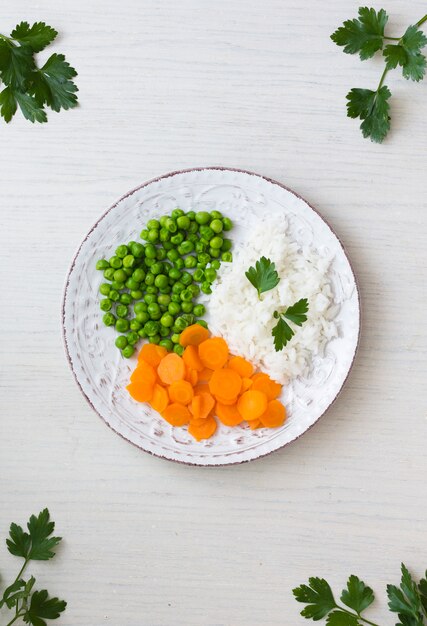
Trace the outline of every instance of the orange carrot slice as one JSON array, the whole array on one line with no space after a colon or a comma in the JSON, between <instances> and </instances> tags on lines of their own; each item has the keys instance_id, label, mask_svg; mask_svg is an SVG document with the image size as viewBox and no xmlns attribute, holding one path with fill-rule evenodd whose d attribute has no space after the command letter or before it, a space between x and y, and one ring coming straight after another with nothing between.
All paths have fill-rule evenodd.
<instances>
[{"instance_id":1,"label":"orange carrot slice","mask_svg":"<svg viewBox=\"0 0 427 626\"><path fill-rule=\"evenodd\" d=\"M224 339L217 337L213 337L202 342L199 346L199 356L203 364L207 368L213 369L215 370L221 368L226 364L228 357L228 346Z\"/></svg>"},{"instance_id":2,"label":"orange carrot slice","mask_svg":"<svg viewBox=\"0 0 427 626\"><path fill-rule=\"evenodd\" d=\"M224 425L229 426L235 426L241 423L243 420L242 416L239 413L235 404L230 406L225 405L217 402L216 407L216 414L219 419Z\"/></svg>"},{"instance_id":3,"label":"orange carrot slice","mask_svg":"<svg viewBox=\"0 0 427 626\"><path fill-rule=\"evenodd\" d=\"M260 420L264 426L271 428L275 428L281 426L284 422L286 418L286 412L285 408L282 403L278 400L273 400L268 403L266 411L261 415Z\"/></svg>"},{"instance_id":4,"label":"orange carrot slice","mask_svg":"<svg viewBox=\"0 0 427 626\"><path fill-rule=\"evenodd\" d=\"M250 378L253 373L253 367L251 363L242 357L238 356L235 356L229 359L228 367L235 370L241 377Z\"/></svg>"},{"instance_id":5,"label":"orange carrot slice","mask_svg":"<svg viewBox=\"0 0 427 626\"><path fill-rule=\"evenodd\" d=\"M252 431L260 427L262 427L262 424L260 419L256 419L254 420L247 420L247 422Z\"/></svg>"},{"instance_id":6,"label":"orange carrot slice","mask_svg":"<svg viewBox=\"0 0 427 626\"><path fill-rule=\"evenodd\" d=\"M139 353L138 357L138 361L144 361L153 367L157 368L162 358L167 355L167 350L163 347L156 344L145 343L142 347Z\"/></svg>"},{"instance_id":7,"label":"orange carrot slice","mask_svg":"<svg viewBox=\"0 0 427 626\"><path fill-rule=\"evenodd\" d=\"M181 404L173 403L168 405L166 409L163 411L162 415L164 419L174 426L182 426L189 423L192 416L190 412L187 407Z\"/></svg>"},{"instance_id":8,"label":"orange carrot slice","mask_svg":"<svg viewBox=\"0 0 427 626\"><path fill-rule=\"evenodd\" d=\"M191 345L195 346L198 345L204 341L209 338L209 331L205 328L199 324L194 324L189 326L181 333L180 338L180 345L185 347L186 346Z\"/></svg>"},{"instance_id":9,"label":"orange carrot slice","mask_svg":"<svg viewBox=\"0 0 427 626\"><path fill-rule=\"evenodd\" d=\"M197 384L198 380L198 375L197 370L187 368L185 379L194 387Z\"/></svg>"},{"instance_id":10,"label":"orange carrot slice","mask_svg":"<svg viewBox=\"0 0 427 626\"><path fill-rule=\"evenodd\" d=\"M215 404L215 401L211 394L206 392L203 392L197 395L200 397L199 419L206 419L214 408Z\"/></svg>"},{"instance_id":11,"label":"orange carrot slice","mask_svg":"<svg viewBox=\"0 0 427 626\"><path fill-rule=\"evenodd\" d=\"M243 393L240 397L237 404L237 408L243 419L248 421L251 420L259 419L262 414L267 410L267 396L263 392L251 389Z\"/></svg>"},{"instance_id":12,"label":"orange carrot slice","mask_svg":"<svg viewBox=\"0 0 427 626\"><path fill-rule=\"evenodd\" d=\"M141 360L135 369L132 373L130 378L131 382L135 382L139 381L141 382L145 382L151 385L151 386L155 384L157 380L157 375L155 369L145 361Z\"/></svg>"},{"instance_id":13,"label":"orange carrot slice","mask_svg":"<svg viewBox=\"0 0 427 626\"><path fill-rule=\"evenodd\" d=\"M185 364L181 357L175 353L169 353L164 357L163 357L157 369L158 376L164 383L169 385L180 380L183 380L185 376Z\"/></svg>"},{"instance_id":14,"label":"orange carrot slice","mask_svg":"<svg viewBox=\"0 0 427 626\"><path fill-rule=\"evenodd\" d=\"M242 386L242 378L235 370L228 368L222 368L214 371L209 382L209 387L212 394L227 400L232 400L237 398Z\"/></svg>"},{"instance_id":15,"label":"orange carrot slice","mask_svg":"<svg viewBox=\"0 0 427 626\"><path fill-rule=\"evenodd\" d=\"M185 349L182 357L184 361L188 368L193 369L199 371L203 371L204 367L199 357L197 348L193 345L188 345Z\"/></svg>"},{"instance_id":16,"label":"orange carrot slice","mask_svg":"<svg viewBox=\"0 0 427 626\"><path fill-rule=\"evenodd\" d=\"M195 395L192 400L190 408L190 410L192 414L194 419L200 419L201 401L202 403L201 396L199 395Z\"/></svg>"},{"instance_id":17,"label":"orange carrot slice","mask_svg":"<svg viewBox=\"0 0 427 626\"><path fill-rule=\"evenodd\" d=\"M198 380L202 382L206 382L209 381L213 373L213 370L208 368L204 368L203 370L198 373Z\"/></svg>"},{"instance_id":18,"label":"orange carrot slice","mask_svg":"<svg viewBox=\"0 0 427 626\"><path fill-rule=\"evenodd\" d=\"M263 373L259 373L252 378L253 382L251 389L260 391L266 394L268 400L272 400L276 398L280 394L281 390L281 386L273 381L267 374Z\"/></svg>"},{"instance_id":19,"label":"orange carrot slice","mask_svg":"<svg viewBox=\"0 0 427 626\"><path fill-rule=\"evenodd\" d=\"M142 381L135 382L131 382L126 388L132 397L134 399L139 402L148 402L152 399L153 393L153 386L149 383Z\"/></svg>"},{"instance_id":20,"label":"orange carrot slice","mask_svg":"<svg viewBox=\"0 0 427 626\"><path fill-rule=\"evenodd\" d=\"M209 438L216 432L217 425L216 419L210 416L203 420L203 423L199 424L199 422L191 422L188 428L188 432L198 441Z\"/></svg>"},{"instance_id":21,"label":"orange carrot slice","mask_svg":"<svg viewBox=\"0 0 427 626\"><path fill-rule=\"evenodd\" d=\"M161 413L165 410L169 403L169 398L167 390L159 384L155 384L153 390L153 394L150 403L153 409L160 413Z\"/></svg>"},{"instance_id":22,"label":"orange carrot slice","mask_svg":"<svg viewBox=\"0 0 427 626\"><path fill-rule=\"evenodd\" d=\"M214 396L218 403L219 402L227 406L231 406L236 404L238 398L237 397L230 399L224 398L218 394Z\"/></svg>"},{"instance_id":23,"label":"orange carrot slice","mask_svg":"<svg viewBox=\"0 0 427 626\"><path fill-rule=\"evenodd\" d=\"M253 382L251 378L248 378L244 377L246 378L242 378L242 383L240 392L241 394L248 390L252 386Z\"/></svg>"},{"instance_id":24,"label":"orange carrot slice","mask_svg":"<svg viewBox=\"0 0 427 626\"><path fill-rule=\"evenodd\" d=\"M190 404L193 398L194 394L193 388L189 381L181 380L175 382L170 385L168 391L171 402L186 405Z\"/></svg>"}]
</instances>

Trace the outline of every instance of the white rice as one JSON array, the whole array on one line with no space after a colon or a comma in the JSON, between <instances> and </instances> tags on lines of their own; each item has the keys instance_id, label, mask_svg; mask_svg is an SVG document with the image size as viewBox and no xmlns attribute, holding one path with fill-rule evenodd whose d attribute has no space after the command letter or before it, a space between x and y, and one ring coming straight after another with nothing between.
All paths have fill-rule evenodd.
<instances>
[{"instance_id":1,"label":"white rice","mask_svg":"<svg viewBox=\"0 0 427 626\"><path fill-rule=\"evenodd\" d=\"M249 237L233 246L233 263L223 263L218 273L218 278L213 287L213 293L205 299L209 313L209 328L213 334L224 337L233 354L244 356L256 366L284 385L297 376L308 376L314 357L322 354L328 341L339 335L333 319L339 308L333 303L333 294L330 277L328 273L331 259L322 255L312 246L301 246L289 235L287 223L282 216L270 217L256 222L251 228ZM290 324L296 333L281 352L275 352L271 328L278 322L272 317L275 310L283 310L302 298L307 298L309 303L308 320L300 327ZM244 274L262 255L274 261L280 280L277 287L261 295L261 302L256 291Z\"/></svg>"}]
</instances>

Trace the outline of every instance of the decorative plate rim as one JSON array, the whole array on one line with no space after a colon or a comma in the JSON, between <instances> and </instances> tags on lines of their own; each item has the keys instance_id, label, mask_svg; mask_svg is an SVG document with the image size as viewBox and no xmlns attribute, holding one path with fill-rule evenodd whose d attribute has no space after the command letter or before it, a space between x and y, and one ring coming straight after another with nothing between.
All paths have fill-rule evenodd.
<instances>
[{"instance_id":1,"label":"decorative plate rim","mask_svg":"<svg viewBox=\"0 0 427 626\"><path fill-rule=\"evenodd\" d=\"M242 464L264 458L279 451L298 440L315 426L319 421L329 410L341 394L345 385L354 366L360 343L362 323L362 312L359 283L350 258L344 245L332 226L315 207L302 196L287 186L274 179L249 170L222 166L203 166L176 170L153 178L137 186L123 195L106 210L100 216L87 232L73 256L67 272L62 294L61 309L61 334L66 358L74 378L82 394L92 409L109 428L123 439L137 448L155 457L188 466L203 468L216 468ZM353 356L346 375L334 398L319 416L303 432L276 448L259 454L253 458L239 459L217 463L206 462L201 463L169 457L145 448L128 438L112 426L97 409L83 388L74 369L66 335L65 311L67 292L70 281L70 277L81 249L87 240L98 225L118 204L141 189L151 184L177 175L202 171L216 171L214 170L242 173L262 179L285 190L305 203L328 227L338 242L348 262L354 282L357 297L358 313L358 330L356 343Z\"/></svg>"}]
</instances>

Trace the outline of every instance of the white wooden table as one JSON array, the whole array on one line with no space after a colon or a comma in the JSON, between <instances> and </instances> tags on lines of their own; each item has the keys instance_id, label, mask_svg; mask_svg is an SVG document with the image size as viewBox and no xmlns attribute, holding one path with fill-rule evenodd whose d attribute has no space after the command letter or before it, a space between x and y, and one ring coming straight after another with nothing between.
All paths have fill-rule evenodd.
<instances>
[{"instance_id":1,"label":"white wooden table","mask_svg":"<svg viewBox=\"0 0 427 626\"><path fill-rule=\"evenodd\" d=\"M0 532L4 537L10 521L25 522L29 514L48 506L64 540L56 560L33 567L43 587L69 601L60 624L78 626L246 626L304 624L290 590L311 575L323 575L339 590L350 573L358 574L374 587L379 597L370 615L381 624L394 623L386 608L385 583L397 581L402 559L419 576L427 566L426 339L427 112L426 83L410 84L395 71L387 82L392 91L392 133L382 147L362 139L357 122L345 118L345 95L351 86L375 86L382 66L343 54L328 38L342 21L356 14L358 3L349 0L307 1L273 0L162 1L134 0L41 0L37 3L15 0L3 7L0 32L9 31L19 20L45 20L61 32L56 46L78 70L80 109L50 116L48 125L34 126L18 117L8 126L0 124L1 281L0 336L1 366ZM320 423L296 443L261 461L230 468L205 470L177 465L148 456L113 434L91 410L76 386L65 359L61 340L59 311L65 274L76 246L98 216L122 194L147 179L171 170L202 165L220 165L244 168L277 179L304 195L332 223L348 250L360 282L364 321L360 352L344 393ZM388 0L380 4L391 13L391 25L397 34L425 13L425 1ZM19 565L2 544L0 554L2 581L12 579Z\"/></svg>"}]
</instances>

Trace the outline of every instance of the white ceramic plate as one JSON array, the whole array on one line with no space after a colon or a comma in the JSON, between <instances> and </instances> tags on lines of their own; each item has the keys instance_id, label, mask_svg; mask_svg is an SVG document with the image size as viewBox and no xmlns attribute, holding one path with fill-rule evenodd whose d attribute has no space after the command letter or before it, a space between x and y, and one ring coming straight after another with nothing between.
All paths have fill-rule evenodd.
<instances>
[{"instance_id":1,"label":"white ceramic plate","mask_svg":"<svg viewBox=\"0 0 427 626\"><path fill-rule=\"evenodd\" d=\"M353 363L359 338L360 322L359 296L354 274L340 241L318 213L301 198L278 183L248 172L218 168L201 168L169 174L144 184L122 198L104 214L85 237L73 261L66 283L63 305L63 330L67 356L78 385L92 407L113 430L138 447L159 457L189 464L213 466L245 462L265 455L284 446L299 437L317 421L339 394ZM135 368L136 356L129 360L123 359L114 345L115 331L102 325L98 289L103 276L95 269L96 259L111 256L119 243L137 238L148 219L167 213L177 207L187 210L223 210L238 226L230 233L233 239L245 236L245 212L279 213L287 216L295 240L302 245L308 243L327 251L333 258L330 275L334 290L334 301L340 306L336 321L340 336L328 343L325 356L317 359L308 378L295 380L287 386L283 397L289 417L282 428L251 430L247 427L228 428L220 424L215 435L207 441L197 442L182 428L173 428L146 404L136 403L125 390L131 370Z\"/></svg>"}]
</instances>

